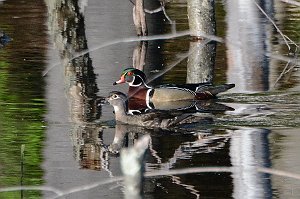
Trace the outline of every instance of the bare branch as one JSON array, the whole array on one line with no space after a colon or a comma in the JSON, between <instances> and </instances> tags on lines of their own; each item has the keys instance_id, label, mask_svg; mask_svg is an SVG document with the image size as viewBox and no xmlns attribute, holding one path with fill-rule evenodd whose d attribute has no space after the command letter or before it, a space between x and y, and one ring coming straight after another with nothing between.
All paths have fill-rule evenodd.
<instances>
[{"instance_id":1,"label":"bare branch","mask_svg":"<svg viewBox=\"0 0 300 199\"><path fill-rule=\"evenodd\" d=\"M278 82L282 77L285 73L285 72L290 64L290 62L287 62L287 63L283 70L279 76L276 80L273 86L274 88Z\"/></svg>"},{"instance_id":2,"label":"bare branch","mask_svg":"<svg viewBox=\"0 0 300 199\"><path fill-rule=\"evenodd\" d=\"M110 46L121 43L126 43L140 41L150 41L164 39L168 39L186 36L190 35L190 31L182 31L180 32L158 35L133 37L121 38L118 39L105 42L103 44L93 48L88 49L78 53L74 54L74 56L70 59L67 61L71 61L79 57L91 52ZM57 62L59 63L55 63L48 68L43 74L43 76L46 76L52 69L61 64L61 62Z\"/></svg>"},{"instance_id":3,"label":"bare branch","mask_svg":"<svg viewBox=\"0 0 300 199\"><path fill-rule=\"evenodd\" d=\"M287 36L284 34L282 32L277 26L275 23L266 13L257 3L255 0L253 0L254 3L258 8L267 18L274 26L279 34L281 35L285 42L288 47L289 51L291 49L289 44L287 40L285 39L287 39L293 44L298 47L298 45Z\"/></svg>"},{"instance_id":4,"label":"bare branch","mask_svg":"<svg viewBox=\"0 0 300 199\"><path fill-rule=\"evenodd\" d=\"M172 21L170 17L167 15L164 4L161 2L161 7L157 8L158 9L152 10L145 9L143 10L147 13L152 14L162 11L163 11L165 17L173 27L172 28L172 32L175 32L176 30L176 25L175 21Z\"/></svg>"},{"instance_id":5,"label":"bare branch","mask_svg":"<svg viewBox=\"0 0 300 199\"><path fill-rule=\"evenodd\" d=\"M300 6L300 2L299 2L292 0L281 0L281 1L292 5L299 6Z\"/></svg>"}]
</instances>

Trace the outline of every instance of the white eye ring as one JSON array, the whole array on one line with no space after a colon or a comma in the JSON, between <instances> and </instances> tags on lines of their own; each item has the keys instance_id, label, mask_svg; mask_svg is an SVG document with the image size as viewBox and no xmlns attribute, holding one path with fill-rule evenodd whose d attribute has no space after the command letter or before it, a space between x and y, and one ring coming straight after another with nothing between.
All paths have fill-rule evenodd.
<instances>
[{"instance_id":1,"label":"white eye ring","mask_svg":"<svg viewBox=\"0 0 300 199\"><path fill-rule=\"evenodd\" d=\"M114 94L112 96L113 99L117 99L118 97L118 95Z\"/></svg>"}]
</instances>

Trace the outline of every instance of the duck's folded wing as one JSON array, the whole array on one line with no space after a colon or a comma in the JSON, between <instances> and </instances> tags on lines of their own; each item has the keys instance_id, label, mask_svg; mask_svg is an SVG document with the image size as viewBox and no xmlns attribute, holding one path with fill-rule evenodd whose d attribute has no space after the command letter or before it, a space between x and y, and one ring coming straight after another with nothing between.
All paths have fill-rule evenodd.
<instances>
[{"instance_id":1,"label":"duck's folded wing","mask_svg":"<svg viewBox=\"0 0 300 199\"><path fill-rule=\"evenodd\" d=\"M169 127L174 126L179 126L184 124L199 123L210 123L214 120L213 119L209 114L198 115L190 114L182 114L182 115L174 117L174 119L168 121L168 125Z\"/></svg>"},{"instance_id":2,"label":"duck's folded wing","mask_svg":"<svg viewBox=\"0 0 300 199\"><path fill-rule=\"evenodd\" d=\"M212 86L212 84L207 82L203 83L199 83L185 84L165 84L157 86L156 88L172 87L177 88L188 89L194 91L195 91L199 88L203 87Z\"/></svg>"}]
</instances>

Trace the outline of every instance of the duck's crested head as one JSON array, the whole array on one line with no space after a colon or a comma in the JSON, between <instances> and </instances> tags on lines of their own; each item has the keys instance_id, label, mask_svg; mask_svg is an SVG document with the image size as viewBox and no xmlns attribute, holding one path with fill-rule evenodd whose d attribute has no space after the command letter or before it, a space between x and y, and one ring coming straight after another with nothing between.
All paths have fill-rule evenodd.
<instances>
[{"instance_id":1,"label":"duck's crested head","mask_svg":"<svg viewBox=\"0 0 300 199\"><path fill-rule=\"evenodd\" d=\"M131 85L140 85L140 84L145 82L146 78L146 75L141 70L134 68L131 67L129 68L124 69L119 80L113 83L114 85L118 84L127 83Z\"/></svg>"},{"instance_id":2,"label":"duck's crested head","mask_svg":"<svg viewBox=\"0 0 300 199\"><path fill-rule=\"evenodd\" d=\"M111 92L110 92L108 97L105 99L113 106L118 106L123 104L127 101L127 97L124 93L117 91L113 91Z\"/></svg>"}]
</instances>

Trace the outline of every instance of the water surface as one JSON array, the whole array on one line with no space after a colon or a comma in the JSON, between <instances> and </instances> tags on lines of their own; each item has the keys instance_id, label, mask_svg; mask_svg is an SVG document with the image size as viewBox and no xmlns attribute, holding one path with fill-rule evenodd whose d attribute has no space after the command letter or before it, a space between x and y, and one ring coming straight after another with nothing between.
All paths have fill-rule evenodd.
<instances>
[{"instance_id":1,"label":"water surface","mask_svg":"<svg viewBox=\"0 0 300 199\"><path fill-rule=\"evenodd\" d=\"M63 4L58 1L29 1L23 2L8 0L0 3L0 28L8 34L13 40L0 50L0 101L1 105L0 126L2 138L0 142L1 155L0 160L0 188L19 185L42 185L51 186L65 191L69 189L121 175L118 155L110 154L107 149L117 135L125 140L119 147L132 146L141 135L151 134L151 141L145 163L147 171L166 171L174 169L213 166L232 166L236 168L233 173L202 173L145 178L145 198L300 198L299 180L256 172L256 166L267 167L297 173L300 163L297 158L299 135L299 66L277 59L278 55L293 56L296 48L291 44L290 52L283 39L272 25L251 1L230 2L216 2L217 35L225 39L224 43L210 43L204 46L186 37L144 42L119 42L99 48L108 42L135 36L131 13L133 5L129 2L122 3L111 1L91 1L78 3L74 1ZM137 67L141 67L150 79L171 66L175 66L151 82L152 85L163 83L185 83L189 81L203 81L209 78L214 84L235 83L237 87L218 97L217 102L233 108L235 111L215 111L211 113L215 122L211 125L195 125L191 131L179 132L147 129L130 126L116 126L111 105L101 105L101 97L107 95L111 90L127 91L127 85L112 86L124 68L133 65L133 57ZM299 44L299 10L282 2L274 1L266 1L259 4L276 23L283 33ZM115 183L72 194L67 198L123 198L122 183ZM176 28L179 32L188 28L185 2L173 2L168 5L167 12L170 18L176 21ZM172 29L161 13L147 16L150 35L168 33ZM215 61L214 66L209 62L196 69L207 71L199 80L187 72L194 67L192 63L195 53ZM48 192L23 192L2 192L2 198L37 198L54 196ZM23 170L21 171L21 144L25 145L25 156ZM147 3L148 8L156 8L156 4ZM76 53L90 52L76 57Z\"/></svg>"}]
</instances>

